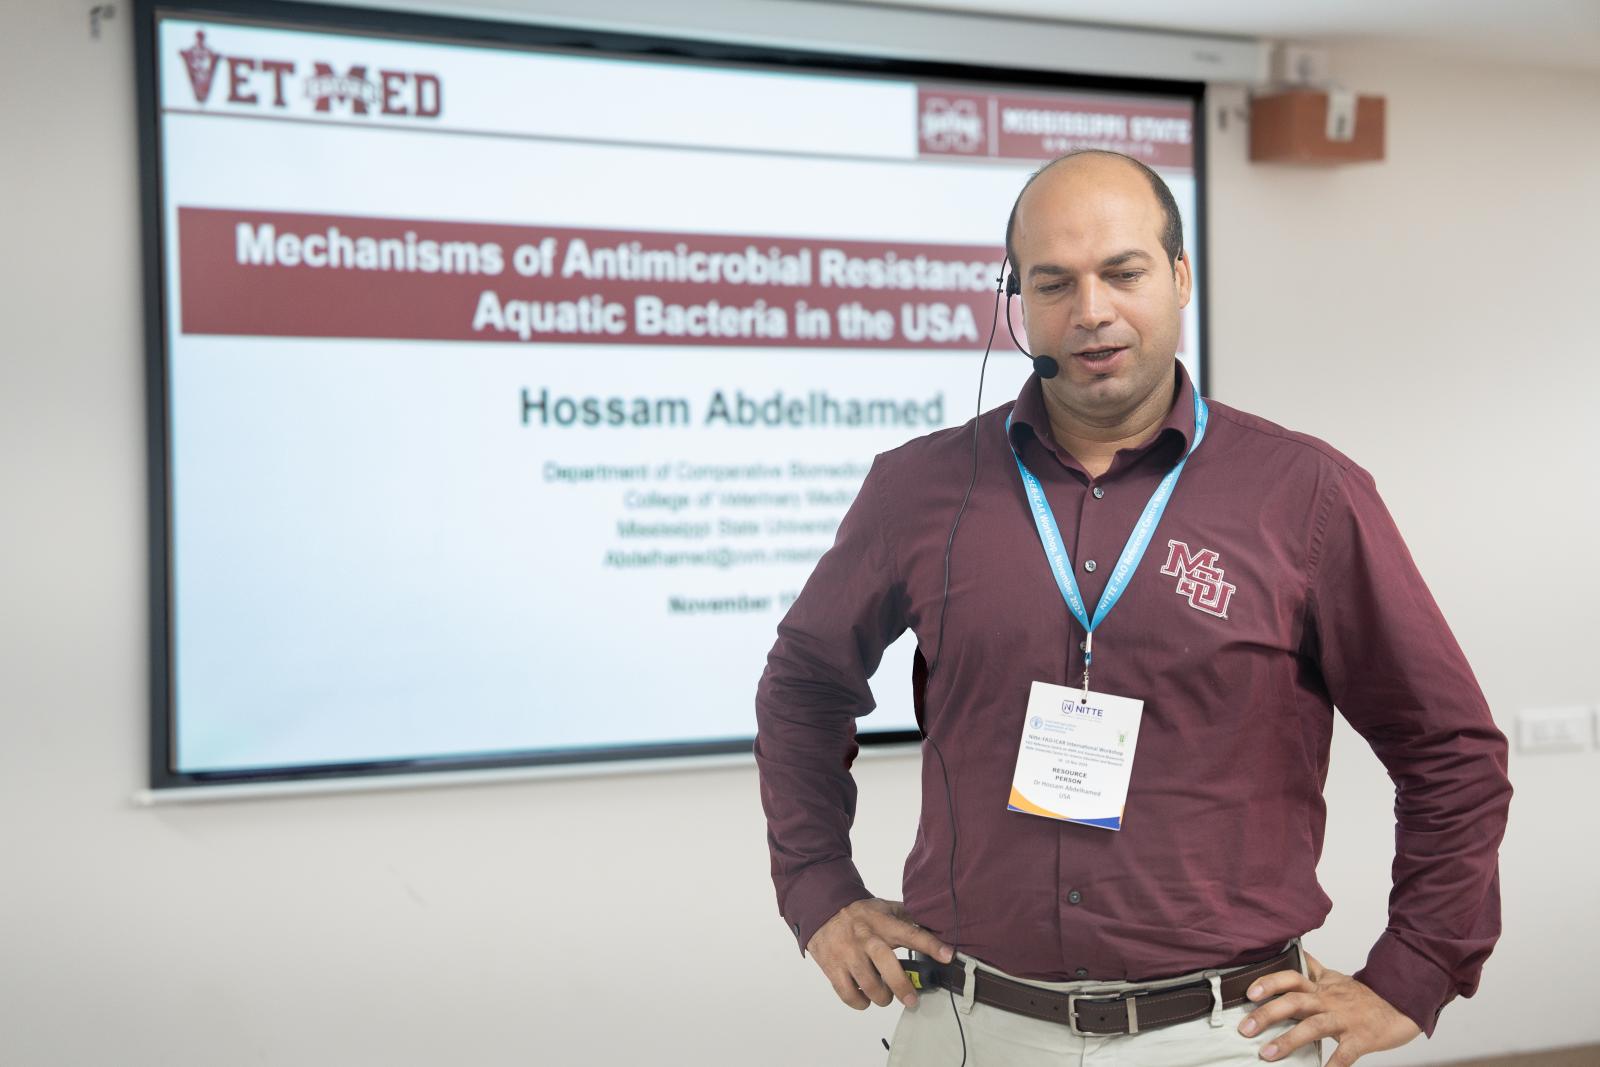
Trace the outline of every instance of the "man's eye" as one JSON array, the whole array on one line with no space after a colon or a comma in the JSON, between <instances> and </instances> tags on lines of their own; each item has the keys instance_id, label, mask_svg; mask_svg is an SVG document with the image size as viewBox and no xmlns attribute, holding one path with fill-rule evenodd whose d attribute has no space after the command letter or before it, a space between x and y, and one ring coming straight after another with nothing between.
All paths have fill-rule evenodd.
<instances>
[{"instance_id":1,"label":"man's eye","mask_svg":"<svg viewBox=\"0 0 1600 1067\"><path fill-rule=\"evenodd\" d=\"M1036 286L1036 291L1042 294L1052 293L1060 290L1064 288L1066 283L1062 282L1053 282Z\"/></svg>"},{"instance_id":2,"label":"man's eye","mask_svg":"<svg viewBox=\"0 0 1600 1067\"><path fill-rule=\"evenodd\" d=\"M1135 281L1143 275L1142 271L1119 272L1115 277L1121 281Z\"/></svg>"}]
</instances>

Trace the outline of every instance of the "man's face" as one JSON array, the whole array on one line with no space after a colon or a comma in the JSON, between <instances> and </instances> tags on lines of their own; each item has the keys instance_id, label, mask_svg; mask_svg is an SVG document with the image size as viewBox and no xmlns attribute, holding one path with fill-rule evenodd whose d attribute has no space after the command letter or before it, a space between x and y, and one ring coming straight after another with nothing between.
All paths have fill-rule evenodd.
<instances>
[{"instance_id":1,"label":"man's face","mask_svg":"<svg viewBox=\"0 0 1600 1067\"><path fill-rule=\"evenodd\" d=\"M1032 353L1056 357L1061 369L1057 376L1042 383L1052 398L1078 417L1096 425L1114 425L1158 389L1170 386L1183 309L1190 299L1191 284L1187 256L1171 265L1159 243L1165 217L1145 175L1121 160L1088 155L1056 165L1036 179L1023 196L1017 212L1014 239L1025 329Z\"/></svg>"}]
</instances>

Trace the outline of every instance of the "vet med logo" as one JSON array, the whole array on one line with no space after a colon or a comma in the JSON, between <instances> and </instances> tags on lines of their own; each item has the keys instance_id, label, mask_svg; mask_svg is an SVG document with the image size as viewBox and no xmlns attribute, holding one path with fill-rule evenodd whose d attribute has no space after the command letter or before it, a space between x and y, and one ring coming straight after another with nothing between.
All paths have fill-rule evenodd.
<instances>
[{"instance_id":1,"label":"vet med logo","mask_svg":"<svg viewBox=\"0 0 1600 1067\"><path fill-rule=\"evenodd\" d=\"M1219 618L1227 618L1228 606L1238 587L1224 580L1224 571L1218 564L1218 553L1212 549L1202 549L1195 553L1184 541L1168 540L1169 554L1159 573L1178 578L1176 592L1187 599L1190 605L1196 609Z\"/></svg>"},{"instance_id":2,"label":"vet med logo","mask_svg":"<svg viewBox=\"0 0 1600 1067\"><path fill-rule=\"evenodd\" d=\"M306 106L315 114L361 117L373 115L439 119L442 109L442 84L439 75L421 71L374 68L364 61L345 65L342 70L333 63L317 59L307 63L294 59L220 52L208 39L206 30L197 30L193 44L178 50L197 104L203 107L213 100L213 88L221 90L217 104L289 111Z\"/></svg>"}]
</instances>

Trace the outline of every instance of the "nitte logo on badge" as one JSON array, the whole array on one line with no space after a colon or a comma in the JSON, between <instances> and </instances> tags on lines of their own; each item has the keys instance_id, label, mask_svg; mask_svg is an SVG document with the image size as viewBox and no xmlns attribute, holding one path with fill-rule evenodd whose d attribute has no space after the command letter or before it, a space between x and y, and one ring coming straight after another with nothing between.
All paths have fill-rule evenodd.
<instances>
[{"instance_id":1,"label":"nitte logo on badge","mask_svg":"<svg viewBox=\"0 0 1600 1067\"><path fill-rule=\"evenodd\" d=\"M1144 702L1114 695L1074 689L1037 681L1033 682L1008 807L1014 811L1114 830L1121 828Z\"/></svg>"}]
</instances>

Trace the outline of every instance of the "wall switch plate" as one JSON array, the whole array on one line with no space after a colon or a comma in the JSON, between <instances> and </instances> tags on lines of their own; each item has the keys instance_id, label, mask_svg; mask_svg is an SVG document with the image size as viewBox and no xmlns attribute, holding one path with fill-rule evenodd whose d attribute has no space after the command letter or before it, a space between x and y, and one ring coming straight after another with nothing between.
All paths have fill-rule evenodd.
<instances>
[{"instance_id":1,"label":"wall switch plate","mask_svg":"<svg viewBox=\"0 0 1600 1067\"><path fill-rule=\"evenodd\" d=\"M1517 746L1520 753L1570 752L1587 750L1591 746L1594 730L1594 713L1587 705L1557 708L1531 709L1520 711L1517 719Z\"/></svg>"}]
</instances>

